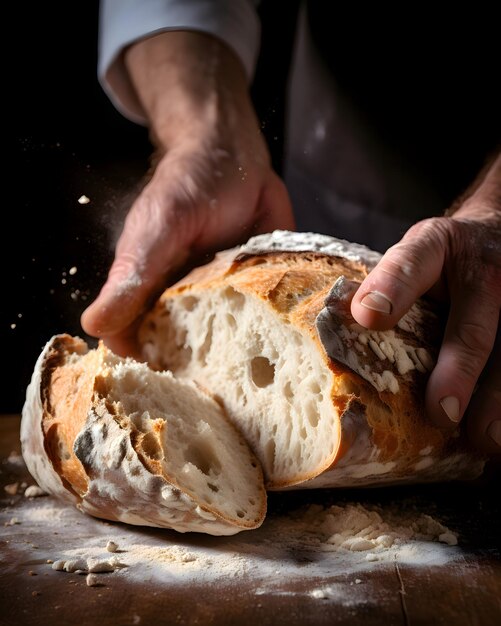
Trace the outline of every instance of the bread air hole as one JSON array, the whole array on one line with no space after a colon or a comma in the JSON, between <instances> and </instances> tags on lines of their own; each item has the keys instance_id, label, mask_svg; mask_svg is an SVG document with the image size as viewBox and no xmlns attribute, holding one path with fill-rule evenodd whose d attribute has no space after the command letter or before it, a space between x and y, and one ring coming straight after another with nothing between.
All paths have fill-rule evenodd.
<instances>
[{"instance_id":1,"label":"bread air hole","mask_svg":"<svg viewBox=\"0 0 501 626\"><path fill-rule=\"evenodd\" d=\"M193 440L184 452L185 461L195 466L205 475L214 474L220 474L221 470L221 466L212 447L207 441Z\"/></svg>"},{"instance_id":2,"label":"bread air hole","mask_svg":"<svg viewBox=\"0 0 501 626\"><path fill-rule=\"evenodd\" d=\"M142 438L141 445L143 453L150 458L155 460L159 460L163 458L163 453L158 441L156 434L152 432L149 432Z\"/></svg>"},{"instance_id":3,"label":"bread air hole","mask_svg":"<svg viewBox=\"0 0 501 626\"><path fill-rule=\"evenodd\" d=\"M227 287L223 292L222 295L229 303L231 309L239 309L243 308L245 301L245 296L231 287Z\"/></svg>"},{"instance_id":4,"label":"bread air hole","mask_svg":"<svg viewBox=\"0 0 501 626\"><path fill-rule=\"evenodd\" d=\"M320 418L317 409L316 403L313 401L308 401L305 407L305 414L308 421L313 428L317 427Z\"/></svg>"},{"instance_id":5,"label":"bread air hole","mask_svg":"<svg viewBox=\"0 0 501 626\"><path fill-rule=\"evenodd\" d=\"M251 362L251 377L254 384L260 388L264 388L272 384L275 378L275 365L269 361L266 357L258 356L260 357L254 357Z\"/></svg>"},{"instance_id":6,"label":"bread air hole","mask_svg":"<svg viewBox=\"0 0 501 626\"><path fill-rule=\"evenodd\" d=\"M181 306L187 311L192 311L195 309L199 302L198 298L194 297L196 296L186 296L181 299Z\"/></svg>"},{"instance_id":7,"label":"bread air hole","mask_svg":"<svg viewBox=\"0 0 501 626\"><path fill-rule=\"evenodd\" d=\"M198 358L200 362L203 366L207 365L207 357L212 345L213 332L214 320L214 315L211 315L208 320L206 333L205 338L198 352Z\"/></svg>"},{"instance_id":8,"label":"bread air hole","mask_svg":"<svg viewBox=\"0 0 501 626\"><path fill-rule=\"evenodd\" d=\"M227 315L226 313L226 321L228 326L231 330L235 330L237 325L235 318L232 314L228 313Z\"/></svg>"},{"instance_id":9,"label":"bread air hole","mask_svg":"<svg viewBox=\"0 0 501 626\"><path fill-rule=\"evenodd\" d=\"M291 381L287 381L285 385L283 390L283 394L286 399L286 400L290 402L293 398L294 394L292 390L292 388Z\"/></svg>"},{"instance_id":10,"label":"bread air hole","mask_svg":"<svg viewBox=\"0 0 501 626\"><path fill-rule=\"evenodd\" d=\"M266 444L264 454L266 461L266 467L271 471L274 466L276 446L274 439L270 439Z\"/></svg>"},{"instance_id":11,"label":"bread air hole","mask_svg":"<svg viewBox=\"0 0 501 626\"><path fill-rule=\"evenodd\" d=\"M309 390L315 395L320 393L321 391L321 389L319 385L316 381L313 381L309 383Z\"/></svg>"}]
</instances>

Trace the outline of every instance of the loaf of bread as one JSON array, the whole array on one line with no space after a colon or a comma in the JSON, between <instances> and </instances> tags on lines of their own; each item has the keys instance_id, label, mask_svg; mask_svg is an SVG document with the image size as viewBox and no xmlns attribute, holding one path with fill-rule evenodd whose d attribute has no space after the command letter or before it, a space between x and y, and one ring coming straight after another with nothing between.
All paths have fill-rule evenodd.
<instances>
[{"instance_id":1,"label":"loaf of bread","mask_svg":"<svg viewBox=\"0 0 501 626\"><path fill-rule=\"evenodd\" d=\"M211 263L196 269L164 293L140 325L139 336L145 363L114 356L101 342L93 351L79 338L59 334L50 340L37 361L23 411L21 434L23 454L31 474L45 490L74 503L82 511L105 519L221 535L259 527L266 511L266 490L330 487L351 487L475 478L482 472L485 461L471 450L461 428L450 434L431 426L425 415L423 403L426 382L435 360L441 336L442 321L424 299L417 302L392 331L372 332L358 325L350 315L350 300L361 281L380 259L379 254L359 245L316 234L278 231L251 239L246 245L219 253Z\"/></svg>"},{"instance_id":2,"label":"loaf of bread","mask_svg":"<svg viewBox=\"0 0 501 626\"><path fill-rule=\"evenodd\" d=\"M251 238L246 245L219 253L211 263L194 271L164 292L141 326L139 335L145 361L158 370L171 370L177 378L195 380L216 395L257 456L263 468L267 489L361 486L474 478L481 473L485 462L471 450L460 428L450 435L432 426L425 416L423 400L426 382L435 360L441 337L441 321L427 301L419 300L392 330L383 332L370 331L358 325L350 315L350 300L361 281L380 259L380 255L363 246L317 234L279 231Z\"/></svg>"},{"instance_id":3,"label":"loaf of bread","mask_svg":"<svg viewBox=\"0 0 501 626\"><path fill-rule=\"evenodd\" d=\"M228 420L222 407L207 393L192 382L175 379L170 372L155 372L145 364L115 356L102 343L92 351L83 340L67 335L57 335L48 342L38 360L28 389L21 422L22 452L30 473L45 490L76 505L80 510L96 517L136 524L171 528L181 532L196 531L216 535L230 535L242 530L256 528L263 522L266 509L266 497L260 465L241 435Z\"/></svg>"}]
</instances>

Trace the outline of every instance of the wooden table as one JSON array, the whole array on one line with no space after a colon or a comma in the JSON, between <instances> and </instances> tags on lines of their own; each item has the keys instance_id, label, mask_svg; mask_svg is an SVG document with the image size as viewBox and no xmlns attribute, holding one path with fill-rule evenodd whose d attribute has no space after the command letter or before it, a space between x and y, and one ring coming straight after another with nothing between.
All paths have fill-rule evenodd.
<instances>
[{"instance_id":1,"label":"wooden table","mask_svg":"<svg viewBox=\"0 0 501 626\"><path fill-rule=\"evenodd\" d=\"M365 625L501 625L500 502L494 488L501 476L500 465L492 461L481 479L473 482L366 490L331 490L270 494L268 518L260 529L228 538L217 538L108 523L88 517L50 497L32 499L6 493L3 486L17 482L34 484L19 456L19 416L0 417L1 498L0 507L0 624L102 625L159 624L317 625L330 624ZM429 558L420 563L405 561L366 563L340 560L334 553L322 556L322 561L306 549L299 538L276 537L277 520L300 505L312 503L332 504L357 501L386 506L396 502L431 514L459 534L459 547L435 545L442 550L440 558ZM71 551L103 549L109 537L125 548L119 556L129 567L102 576L102 586L87 587L84 576L55 571L47 562ZM207 554L212 555L201 576L189 573ZM227 562L234 564L229 570L219 566ZM136 545L136 553L126 547Z\"/></svg>"}]
</instances>

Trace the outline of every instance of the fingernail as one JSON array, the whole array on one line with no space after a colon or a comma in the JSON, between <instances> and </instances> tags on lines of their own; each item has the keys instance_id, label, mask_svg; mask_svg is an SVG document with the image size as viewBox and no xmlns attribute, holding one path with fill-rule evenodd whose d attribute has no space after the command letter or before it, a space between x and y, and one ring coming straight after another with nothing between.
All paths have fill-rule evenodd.
<instances>
[{"instance_id":1,"label":"fingernail","mask_svg":"<svg viewBox=\"0 0 501 626\"><path fill-rule=\"evenodd\" d=\"M385 296L379 292L375 291L370 292L363 297L361 301L361 305L368 309L386 314L390 314L392 310L392 304L390 300Z\"/></svg>"},{"instance_id":2,"label":"fingernail","mask_svg":"<svg viewBox=\"0 0 501 626\"><path fill-rule=\"evenodd\" d=\"M453 422L458 423L460 420L460 404L459 399L453 396L449 396L441 399L439 403L449 419Z\"/></svg>"},{"instance_id":3,"label":"fingernail","mask_svg":"<svg viewBox=\"0 0 501 626\"><path fill-rule=\"evenodd\" d=\"M501 420L494 420L489 426L486 431L489 436L497 445L501 447Z\"/></svg>"}]
</instances>

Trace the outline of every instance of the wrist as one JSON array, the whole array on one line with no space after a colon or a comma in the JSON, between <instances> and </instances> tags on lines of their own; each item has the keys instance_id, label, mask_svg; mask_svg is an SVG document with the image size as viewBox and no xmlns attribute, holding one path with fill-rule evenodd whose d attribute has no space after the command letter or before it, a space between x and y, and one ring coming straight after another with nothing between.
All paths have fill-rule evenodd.
<instances>
[{"instance_id":1,"label":"wrist","mask_svg":"<svg viewBox=\"0 0 501 626\"><path fill-rule=\"evenodd\" d=\"M501 219L501 153L484 169L477 179L468 193L455 204L446 214L455 218L474 219L480 219L500 225Z\"/></svg>"}]
</instances>

